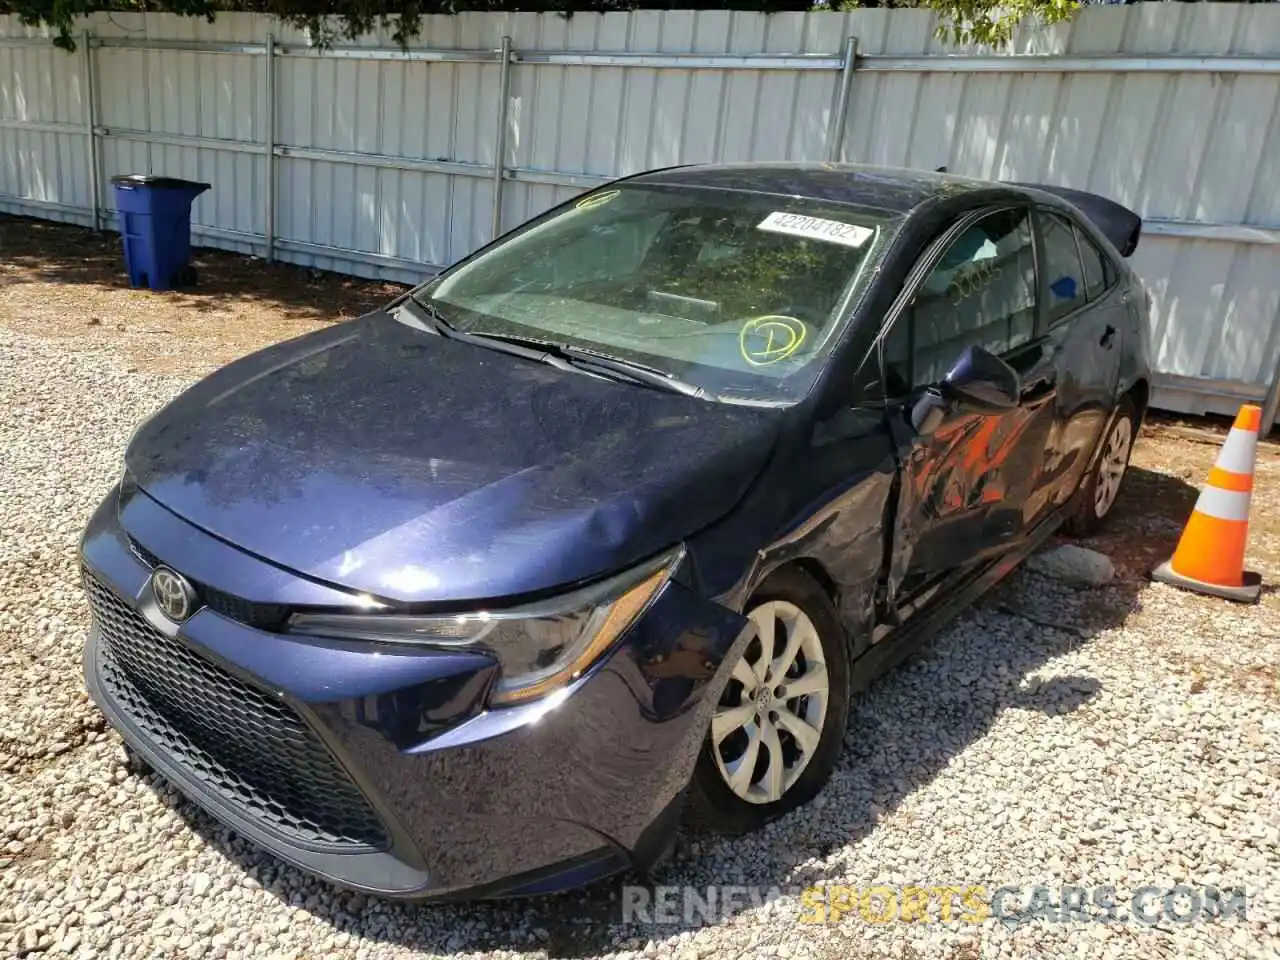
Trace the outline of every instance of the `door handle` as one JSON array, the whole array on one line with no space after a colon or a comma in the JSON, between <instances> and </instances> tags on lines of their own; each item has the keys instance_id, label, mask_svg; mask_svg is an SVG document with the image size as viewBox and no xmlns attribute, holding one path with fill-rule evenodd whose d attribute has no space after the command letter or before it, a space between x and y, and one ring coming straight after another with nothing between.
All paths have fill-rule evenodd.
<instances>
[{"instance_id":1,"label":"door handle","mask_svg":"<svg viewBox=\"0 0 1280 960\"><path fill-rule=\"evenodd\" d=\"M1056 387L1056 381L1054 377L1050 376L1039 379L1022 391L1021 398L1023 402L1035 402L1054 394Z\"/></svg>"},{"instance_id":2,"label":"door handle","mask_svg":"<svg viewBox=\"0 0 1280 960\"><path fill-rule=\"evenodd\" d=\"M1099 345L1110 350L1113 345L1115 334L1118 332L1114 326L1108 324L1105 328L1104 332L1099 341Z\"/></svg>"}]
</instances>

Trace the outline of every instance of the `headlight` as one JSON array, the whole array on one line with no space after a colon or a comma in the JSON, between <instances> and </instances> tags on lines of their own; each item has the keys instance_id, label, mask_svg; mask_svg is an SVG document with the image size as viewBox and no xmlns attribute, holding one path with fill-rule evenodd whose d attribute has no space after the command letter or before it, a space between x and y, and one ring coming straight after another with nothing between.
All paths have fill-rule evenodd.
<instances>
[{"instance_id":1,"label":"headlight","mask_svg":"<svg viewBox=\"0 0 1280 960\"><path fill-rule=\"evenodd\" d=\"M637 618L673 573L682 551L678 550L595 585L538 603L505 610L430 616L387 614L295 614L289 620L288 631L309 635L436 647L483 649L499 660L502 676L492 701L496 704L514 704L541 697L571 682L585 671Z\"/></svg>"}]
</instances>

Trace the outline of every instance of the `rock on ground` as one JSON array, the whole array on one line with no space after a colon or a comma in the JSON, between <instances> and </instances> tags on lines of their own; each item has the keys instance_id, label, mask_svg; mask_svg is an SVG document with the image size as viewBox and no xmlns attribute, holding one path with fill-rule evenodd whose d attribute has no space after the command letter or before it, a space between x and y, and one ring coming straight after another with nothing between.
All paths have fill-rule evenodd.
<instances>
[{"instance_id":1,"label":"rock on ground","mask_svg":"<svg viewBox=\"0 0 1280 960\"><path fill-rule=\"evenodd\" d=\"M1115 568L1109 557L1097 551L1072 544L1066 544L1034 554L1027 562L1028 568L1046 576L1052 577L1066 584L1091 587L1102 586L1111 582L1115 576Z\"/></svg>"}]
</instances>

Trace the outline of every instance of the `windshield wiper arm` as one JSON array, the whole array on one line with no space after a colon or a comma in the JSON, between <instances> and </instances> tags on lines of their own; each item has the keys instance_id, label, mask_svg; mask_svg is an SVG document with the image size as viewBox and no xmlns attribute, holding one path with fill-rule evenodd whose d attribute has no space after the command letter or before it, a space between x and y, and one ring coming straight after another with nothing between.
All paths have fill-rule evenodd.
<instances>
[{"instance_id":1,"label":"windshield wiper arm","mask_svg":"<svg viewBox=\"0 0 1280 960\"><path fill-rule=\"evenodd\" d=\"M583 347L514 334L498 333L468 333L472 337L500 341L546 352L550 358L566 360L576 368L592 373L608 375L615 379L619 377L641 385L646 385L697 398L706 398L710 396L704 388L693 385L657 368Z\"/></svg>"},{"instance_id":2,"label":"windshield wiper arm","mask_svg":"<svg viewBox=\"0 0 1280 960\"><path fill-rule=\"evenodd\" d=\"M415 296L411 295L393 307L401 321L424 331L448 337L456 337L461 335L441 313L434 304L419 299Z\"/></svg>"},{"instance_id":3,"label":"windshield wiper arm","mask_svg":"<svg viewBox=\"0 0 1280 960\"><path fill-rule=\"evenodd\" d=\"M555 345L528 338L501 336L489 334L477 334L456 329L434 305L411 296L395 307L397 319L420 330L463 342L479 345L524 358L547 363L562 369L572 369L571 363L560 355Z\"/></svg>"},{"instance_id":4,"label":"windshield wiper arm","mask_svg":"<svg viewBox=\"0 0 1280 960\"><path fill-rule=\"evenodd\" d=\"M651 386L698 398L705 398L709 396L703 388L690 384L654 367L600 353L586 348L515 334L461 331L452 326L433 304L410 297L398 306L402 321L429 332L465 342L482 343L515 355L544 362L562 369L575 369L614 379L622 378L638 384Z\"/></svg>"},{"instance_id":5,"label":"windshield wiper arm","mask_svg":"<svg viewBox=\"0 0 1280 960\"><path fill-rule=\"evenodd\" d=\"M616 357L585 348L566 344L561 347L562 354L579 363L614 372L638 382L688 396L703 399L710 397L705 389L682 380L667 372L638 362Z\"/></svg>"}]
</instances>

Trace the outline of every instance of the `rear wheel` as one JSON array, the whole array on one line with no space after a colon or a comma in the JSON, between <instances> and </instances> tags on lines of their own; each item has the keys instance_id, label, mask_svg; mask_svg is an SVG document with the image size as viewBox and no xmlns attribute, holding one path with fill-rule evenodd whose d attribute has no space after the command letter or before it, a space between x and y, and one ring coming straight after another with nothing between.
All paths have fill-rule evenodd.
<instances>
[{"instance_id":1,"label":"rear wheel","mask_svg":"<svg viewBox=\"0 0 1280 960\"><path fill-rule=\"evenodd\" d=\"M693 794L696 820L713 829L734 834L749 831L811 800L828 781L838 759L847 723L849 696L849 650L836 611L818 583L798 569L787 568L770 577L753 598L746 612L757 632L736 663L715 711L695 772Z\"/></svg>"},{"instance_id":2,"label":"rear wheel","mask_svg":"<svg viewBox=\"0 0 1280 960\"><path fill-rule=\"evenodd\" d=\"M1110 513L1118 497L1132 451L1137 419L1135 405L1126 396L1122 401L1104 442L1102 451L1082 487L1076 511L1066 525L1067 532L1076 536L1087 536L1099 530Z\"/></svg>"}]
</instances>

